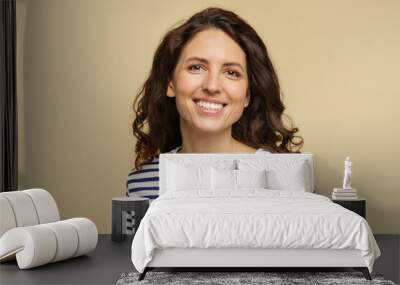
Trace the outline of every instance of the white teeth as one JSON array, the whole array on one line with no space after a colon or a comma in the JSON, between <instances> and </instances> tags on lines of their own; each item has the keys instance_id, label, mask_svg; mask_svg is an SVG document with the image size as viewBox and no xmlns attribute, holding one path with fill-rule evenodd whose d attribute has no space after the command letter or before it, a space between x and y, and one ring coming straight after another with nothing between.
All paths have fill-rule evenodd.
<instances>
[{"instance_id":1,"label":"white teeth","mask_svg":"<svg viewBox=\"0 0 400 285\"><path fill-rule=\"evenodd\" d=\"M201 107L214 110L219 110L223 108L223 104L211 103L203 101L199 101L195 103Z\"/></svg>"}]
</instances>

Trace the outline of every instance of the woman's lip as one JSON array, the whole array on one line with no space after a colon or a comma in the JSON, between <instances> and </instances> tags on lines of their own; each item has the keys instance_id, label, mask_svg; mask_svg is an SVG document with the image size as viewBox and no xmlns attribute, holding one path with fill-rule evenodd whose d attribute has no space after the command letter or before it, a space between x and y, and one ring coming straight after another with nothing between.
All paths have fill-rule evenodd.
<instances>
[{"instance_id":1,"label":"woman's lip","mask_svg":"<svg viewBox=\"0 0 400 285\"><path fill-rule=\"evenodd\" d=\"M195 99L192 100L196 103L200 101L202 101L210 103L222 104L224 106L228 105L226 104L228 103L224 103L219 101L214 102L209 100L195 98Z\"/></svg>"},{"instance_id":2,"label":"woman's lip","mask_svg":"<svg viewBox=\"0 0 400 285\"><path fill-rule=\"evenodd\" d=\"M197 103L195 103L197 111L202 115L205 115L210 117L214 117L218 116L223 112L224 108L224 107L218 110L212 110L200 107Z\"/></svg>"}]
</instances>

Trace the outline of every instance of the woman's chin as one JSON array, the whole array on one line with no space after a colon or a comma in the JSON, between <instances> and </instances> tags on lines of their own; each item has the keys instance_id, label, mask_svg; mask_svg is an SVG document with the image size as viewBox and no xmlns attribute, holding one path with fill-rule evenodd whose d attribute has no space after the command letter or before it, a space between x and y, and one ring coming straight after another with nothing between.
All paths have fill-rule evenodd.
<instances>
[{"instance_id":1,"label":"woman's chin","mask_svg":"<svg viewBox=\"0 0 400 285\"><path fill-rule=\"evenodd\" d=\"M222 127L215 124L215 123L213 124L203 124L194 126L194 129L200 132L209 133L217 133L223 131L223 129Z\"/></svg>"}]
</instances>

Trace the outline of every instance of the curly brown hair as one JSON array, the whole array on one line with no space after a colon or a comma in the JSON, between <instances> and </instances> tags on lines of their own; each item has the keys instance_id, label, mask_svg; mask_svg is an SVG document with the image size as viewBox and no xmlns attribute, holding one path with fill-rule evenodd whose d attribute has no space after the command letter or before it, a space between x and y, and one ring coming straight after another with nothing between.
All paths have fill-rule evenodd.
<instances>
[{"instance_id":1,"label":"curly brown hair","mask_svg":"<svg viewBox=\"0 0 400 285\"><path fill-rule=\"evenodd\" d=\"M254 29L235 13L219 8L212 7L198 12L185 22L167 33L162 40L155 53L150 74L133 102L133 108L136 115L132 125L133 135L137 138L135 168L139 169L142 164L152 160L161 154L182 145L179 117L174 98L166 96L168 83L172 78L175 68L185 44L198 33L204 30L212 28L221 30L231 37L242 48L246 55L247 69L249 76L248 90L251 100L241 117L232 127L232 138L254 148L263 148L272 152L283 153L298 153L303 145L303 138L294 134L300 130L296 127L285 127L283 120L283 115L292 120L284 113L285 107L282 101L279 82L265 45Z\"/></svg>"}]
</instances>

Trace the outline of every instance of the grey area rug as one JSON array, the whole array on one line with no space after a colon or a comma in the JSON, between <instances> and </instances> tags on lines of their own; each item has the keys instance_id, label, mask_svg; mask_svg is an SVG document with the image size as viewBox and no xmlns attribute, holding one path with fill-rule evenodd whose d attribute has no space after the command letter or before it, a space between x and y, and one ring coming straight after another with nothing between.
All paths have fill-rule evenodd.
<instances>
[{"instance_id":1,"label":"grey area rug","mask_svg":"<svg viewBox=\"0 0 400 285\"><path fill-rule=\"evenodd\" d=\"M275 285L319 284L337 285L356 284L363 284L396 285L391 281L383 279L382 275L371 274L372 281L366 280L361 272L148 272L144 280L138 281L139 273L123 273L115 285L155 284L160 285L169 284L173 285L200 284L211 284L215 285L220 284L226 285L241 284L260 284Z\"/></svg>"}]
</instances>

